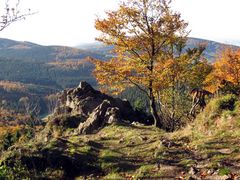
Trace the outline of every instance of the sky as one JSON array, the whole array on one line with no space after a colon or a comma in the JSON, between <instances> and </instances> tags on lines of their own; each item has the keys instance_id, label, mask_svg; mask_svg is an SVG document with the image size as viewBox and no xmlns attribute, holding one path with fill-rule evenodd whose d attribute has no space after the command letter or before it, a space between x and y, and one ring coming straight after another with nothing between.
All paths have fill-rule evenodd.
<instances>
[{"instance_id":1,"label":"sky","mask_svg":"<svg viewBox=\"0 0 240 180\"><path fill-rule=\"evenodd\" d=\"M94 29L94 22L97 16L104 16L104 11L109 10L117 9L118 5L118 0L22 0L21 9L24 10L29 8L37 14L27 17L26 20L17 22L0 32L0 37L21 41L28 41L44 45L58 45L75 46L81 44L94 42L99 33ZM174 10L180 12L184 20L189 23L188 29L191 30L190 36L200 38L212 40L225 43L231 43L240 45L240 24L238 19L240 18L240 0L173 0L172 7Z\"/></svg>"}]
</instances>

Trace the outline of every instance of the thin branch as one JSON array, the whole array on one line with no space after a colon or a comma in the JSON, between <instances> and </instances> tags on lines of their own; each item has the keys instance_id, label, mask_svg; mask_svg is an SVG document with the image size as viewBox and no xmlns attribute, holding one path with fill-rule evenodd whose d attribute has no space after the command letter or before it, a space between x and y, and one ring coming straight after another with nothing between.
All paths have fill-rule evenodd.
<instances>
[{"instance_id":1,"label":"thin branch","mask_svg":"<svg viewBox=\"0 0 240 180\"><path fill-rule=\"evenodd\" d=\"M2 15L1 16L2 21L1 19L0 23L0 31L2 31L6 28L11 24L17 21L23 20L24 19L28 16L36 14L37 12L30 13L30 8L28 13L20 14L19 9L20 0L16 1L18 2L16 3L14 8L9 7L9 0L7 0L5 4L5 10L6 12Z\"/></svg>"},{"instance_id":2,"label":"thin branch","mask_svg":"<svg viewBox=\"0 0 240 180\"><path fill-rule=\"evenodd\" d=\"M141 87L138 83L136 83L130 79L126 77L124 78L129 81L133 84L138 88L140 88L138 89L145 93L148 97L149 99L150 97L147 91Z\"/></svg>"}]
</instances>

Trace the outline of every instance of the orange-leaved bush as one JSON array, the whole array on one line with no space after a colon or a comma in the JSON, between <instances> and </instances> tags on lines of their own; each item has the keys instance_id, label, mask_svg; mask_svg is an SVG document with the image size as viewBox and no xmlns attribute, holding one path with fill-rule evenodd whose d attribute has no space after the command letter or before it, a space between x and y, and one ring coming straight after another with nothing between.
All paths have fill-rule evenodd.
<instances>
[{"instance_id":1,"label":"orange-leaved bush","mask_svg":"<svg viewBox=\"0 0 240 180\"><path fill-rule=\"evenodd\" d=\"M229 49L224 49L219 55L213 65L213 70L207 77L205 82L208 90L212 92L215 92L225 86L229 85L234 86L235 89L238 89L240 86L240 49L233 49L227 48Z\"/></svg>"}]
</instances>

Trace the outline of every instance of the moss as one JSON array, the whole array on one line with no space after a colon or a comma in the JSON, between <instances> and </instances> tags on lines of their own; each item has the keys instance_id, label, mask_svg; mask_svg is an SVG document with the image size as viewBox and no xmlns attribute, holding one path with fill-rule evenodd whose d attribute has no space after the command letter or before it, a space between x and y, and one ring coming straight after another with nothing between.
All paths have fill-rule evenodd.
<instances>
[{"instance_id":1,"label":"moss","mask_svg":"<svg viewBox=\"0 0 240 180\"><path fill-rule=\"evenodd\" d=\"M76 153L76 149L74 148L72 148L69 150L70 154L75 154Z\"/></svg>"},{"instance_id":2,"label":"moss","mask_svg":"<svg viewBox=\"0 0 240 180\"><path fill-rule=\"evenodd\" d=\"M51 149L57 146L58 142L56 139L51 140L47 145L46 148Z\"/></svg>"},{"instance_id":3,"label":"moss","mask_svg":"<svg viewBox=\"0 0 240 180\"><path fill-rule=\"evenodd\" d=\"M82 153L92 153L92 149L93 150L91 146L88 146L86 145L82 147L79 147L79 151Z\"/></svg>"}]
</instances>

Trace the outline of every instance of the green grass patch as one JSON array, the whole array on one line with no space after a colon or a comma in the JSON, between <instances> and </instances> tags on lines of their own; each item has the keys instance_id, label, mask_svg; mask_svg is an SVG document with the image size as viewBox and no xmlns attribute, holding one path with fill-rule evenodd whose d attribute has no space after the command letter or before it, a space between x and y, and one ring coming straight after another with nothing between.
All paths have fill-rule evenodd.
<instances>
[{"instance_id":1,"label":"green grass patch","mask_svg":"<svg viewBox=\"0 0 240 180\"><path fill-rule=\"evenodd\" d=\"M221 176L227 175L232 172L231 171L229 168L225 167L219 169L219 173L217 173Z\"/></svg>"},{"instance_id":2,"label":"green grass patch","mask_svg":"<svg viewBox=\"0 0 240 180\"><path fill-rule=\"evenodd\" d=\"M124 180L125 178L121 176L121 175L117 173L112 172L110 173L104 177L102 178L105 180L115 180L113 179L118 180Z\"/></svg>"},{"instance_id":3,"label":"green grass patch","mask_svg":"<svg viewBox=\"0 0 240 180\"><path fill-rule=\"evenodd\" d=\"M134 178L139 179L151 179L155 177L156 177L156 178L161 176L161 172L156 169L156 165L151 165L152 164L148 165L144 165L139 168L136 172L136 177Z\"/></svg>"}]
</instances>

